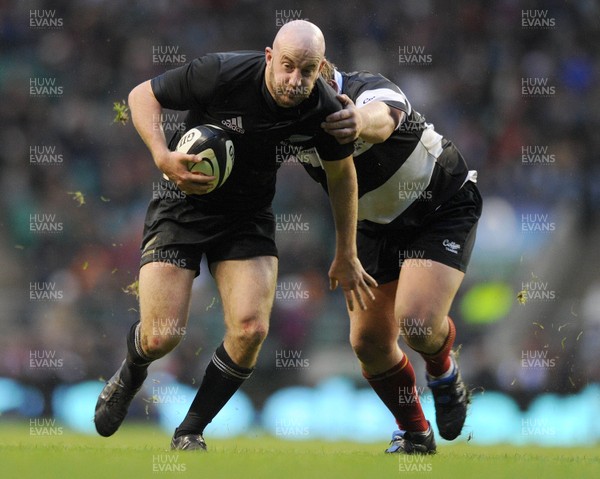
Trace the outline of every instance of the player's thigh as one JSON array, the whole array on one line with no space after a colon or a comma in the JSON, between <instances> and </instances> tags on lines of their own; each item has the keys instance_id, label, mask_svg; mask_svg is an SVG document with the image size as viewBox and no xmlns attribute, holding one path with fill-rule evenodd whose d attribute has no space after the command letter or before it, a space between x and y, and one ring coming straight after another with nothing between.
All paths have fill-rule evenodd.
<instances>
[{"instance_id":1,"label":"player's thigh","mask_svg":"<svg viewBox=\"0 0 600 479\"><path fill-rule=\"evenodd\" d=\"M368 347L373 344L387 345L396 343L399 335L399 328L394 313L395 298L397 286L397 280L379 285L377 288L371 288L376 300L368 302L368 309L355 308L354 311L349 311L350 321L350 341L353 347L357 348Z\"/></svg>"},{"instance_id":2,"label":"player's thigh","mask_svg":"<svg viewBox=\"0 0 600 479\"><path fill-rule=\"evenodd\" d=\"M410 326L418 325L427 323L428 326L437 326L431 322L441 323L449 312L451 305L464 277L464 273L459 270L438 262L430 260L424 261L420 259L408 259L403 262L397 287L396 297L395 314L401 328L407 325L402 322L410 319Z\"/></svg>"},{"instance_id":3,"label":"player's thigh","mask_svg":"<svg viewBox=\"0 0 600 479\"><path fill-rule=\"evenodd\" d=\"M419 322L429 322L428 326L446 325L445 318L449 311L453 300L462 282L475 242L477 223L481 213L481 197L474 183L467 182L453 197L444 203L433 213L428 215L408 250L418 253L417 258L404 258L401 268L398 286L396 309L397 317L417 319L418 323L412 322L411 326L420 326Z\"/></svg>"},{"instance_id":4,"label":"player's thigh","mask_svg":"<svg viewBox=\"0 0 600 479\"><path fill-rule=\"evenodd\" d=\"M145 264L140 268L139 289L140 314L143 334L154 336L156 332L166 327L181 328L185 327L188 320L192 285L195 275L195 271L178 267L169 263L154 262Z\"/></svg>"},{"instance_id":5,"label":"player's thigh","mask_svg":"<svg viewBox=\"0 0 600 479\"><path fill-rule=\"evenodd\" d=\"M225 324L227 328L239 328L242 323L253 322L260 322L263 327L267 328L275 293L277 276L278 260L275 256L261 256L238 260L225 260L211 264L211 270L215 279L223 305Z\"/></svg>"}]
</instances>

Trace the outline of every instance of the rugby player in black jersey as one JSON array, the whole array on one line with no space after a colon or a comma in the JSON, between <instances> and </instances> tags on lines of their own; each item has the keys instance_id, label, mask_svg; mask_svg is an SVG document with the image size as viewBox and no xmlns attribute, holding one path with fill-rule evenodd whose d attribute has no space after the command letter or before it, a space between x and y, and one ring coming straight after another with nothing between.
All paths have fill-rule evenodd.
<instances>
[{"instance_id":1,"label":"rugby player in black jersey","mask_svg":"<svg viewBox=\"0 0 600 479\"><path fill-rule=\"evenodd\" d=\"M203 430L253 371L261 345L266 337L276 284L277 250L274 241L274 220L271 204L274 195L278 147L298 141L321 157L327 176L336 231L336 253L329 272L331 288L341 285L351 311L356 301L361 308L365 307L364 295L373 299L369 286L377 285L362 268L356 254L356 181L351 144L342 145L320 127L326 116L342 108L335 94L319 75L324 61L325 46L321 31L309 21L294 21L283 26L266 52L240 52L209 54L139 85L130 92L129 101L133 123L163 175L163 186L168 189L176 188L186 195L164 195L151 201L145 221L139 282L140 320L132 326L127 339L127 358L100 393L95 412L95 427L103 437L114 434L126 416L129 405L146 377L148 365L171 351L180 341L188 320L192 282L199 272L201 258L204 253L222 300L226 330L224 339L214 354L188 413L174 434L170 447L180 450L206 450ZM215 178L189 172L188 162L198 161L195 157L174 151L180 136L179 132L167 143L160 122L162 108L189 110L185 122L187 130L200 124L215 124L228 132L235 146L235 166L223 187L207 193L209 185ZM172 334L154 326L169 317Z\"/></svg>"},{"instance_id":2,"label":"rugby player in black jersey","mask_svg":"<svg viewBox=\"0 0 600 479\"><path fill-rule=\"evenodd\" d=\"M321 73L339 94L346 108L328 116L322 127L342 144L353 144L359 192L357 241L359 258L365 268L380 284L374 291L376 300L367 310L350 311L351 331L350 340L366 379L396 419L399 429L393 433L391 444L386 453L433 453L436 449L434 434L423 413L417 392L413 367L398 345L399 336L425 359L428 385L433 392L438 429L443 439L452 440L460 434L466 418L469 394L462 380L452 348L456 333L454 324L448 315L450 307L464 276L474 243L477 223L481 213L482 200L475 184L477 172L469 171L463 157L453 144L438 133L410 104L403 92L385 77L364 72L340 73L327 61ZM300 158L307 171L327 189L326 177L316 156L303 152Z\"/></svg>"}]
</instances>

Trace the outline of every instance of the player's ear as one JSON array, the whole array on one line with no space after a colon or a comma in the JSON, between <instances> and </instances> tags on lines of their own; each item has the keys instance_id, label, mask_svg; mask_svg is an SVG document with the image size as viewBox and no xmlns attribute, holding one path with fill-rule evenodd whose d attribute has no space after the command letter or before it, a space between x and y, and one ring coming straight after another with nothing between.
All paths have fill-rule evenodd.
<instances>
[{"instance_id":1,"label":"player's ear","mask_svg":"<svg viewBox=\"0 0 600 479\"><path fill-rule=\"evenodd\" d=\"M330 79L332 80L327 80L327 82L335 91L339 93L339 87L335 79Z\"/></svg>"},{"instance_id":2,"label":"player's ear","mask_svg":"<svg viewBox=\"0 0 600 479\"><path fill-rule=\"evenodd\" d=\"M271 47L266 47L265 50L265 57L268 64L272 59L273 57L273 51Z\"/></svg>"},{"instance_id":3,"label":"player's ear","mask_svg":"<svg viewBox=\"0 0 600 479\"><path fill-rule=\"evenodd\" d=\"M326 60L327 59L323 58L319 65L318 70L318 71L320 75L326 63Z\"/></svg>"}]
</instances>

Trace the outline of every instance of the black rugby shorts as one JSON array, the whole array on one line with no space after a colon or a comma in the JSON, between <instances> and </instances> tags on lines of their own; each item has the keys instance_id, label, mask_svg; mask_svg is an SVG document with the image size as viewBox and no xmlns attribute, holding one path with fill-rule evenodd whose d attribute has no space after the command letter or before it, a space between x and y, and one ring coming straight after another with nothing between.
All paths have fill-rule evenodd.
<instances>
[{"instance_id":1,"label":"black rugby shorts","mask_svg":"<svg viewBox=\"0 0 600 479\"><path fill-rule=\"evenodd\" d=\"M358 256L365 270L381 284L387 283L398 279L403 261L410 258L424 263L435 261L464 272L467 268L475 241L477 224L482 212L482 198L475 184L468 181L455 195L433 212L425 216L419 225L405 226L401 228L370 228L359 223L357 238Z\"/></svg>"},{"instance_id":2,"label":"black rugby shorts","mask_svg":"<svg viewBox=\"0 0 600 479\"><path fill-rule=\"evenodd\" d=\"M182 268L193 270L199 275L202 256L206 255L208 265L219 261L245 259L262 256L278 256L275 240L275 222L273 213L270 205L241 213L229 213L210 214L197 208L194 204L193 198L188 198L171 184L155 193L147 210L141 247L141 257L140 266L154 262L169 263Z\"/></svg>"}]
</instances>

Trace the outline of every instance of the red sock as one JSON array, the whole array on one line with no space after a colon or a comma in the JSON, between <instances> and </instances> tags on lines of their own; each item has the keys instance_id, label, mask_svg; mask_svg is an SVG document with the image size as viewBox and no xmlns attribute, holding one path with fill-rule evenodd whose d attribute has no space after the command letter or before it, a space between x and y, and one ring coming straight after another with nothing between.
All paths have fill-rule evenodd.
<instances>
[{"instance_id":1,"label":"red sock","mask_svg":"<svg viewBox=\"0 0 600 479\"><path fill-rule=\"evenodd\" d=\"M426 431L429 426L423 413L416 389L416 380L414 370L405 354L401 361L395 366L386 372L373 376L369 376L363 370L363 375L380 398L393 415L400 429L407 431L416 432Z\"/></svg>"},{"instance_id":2,"label":"red sock","mask_svg":"<svg viewBox=\"0 0 600 479\"><path fill-rule=\"evenodd\" d=\"M448 315L447 317L449 328L448 336L440 349L435 354L428 354L419 352L425 361L427 373L431 376L435 377L440 376L447 372L453 364L450 358L450 354L456 337L456 331L454 323Z\"/></svg>"}]
</instances>

